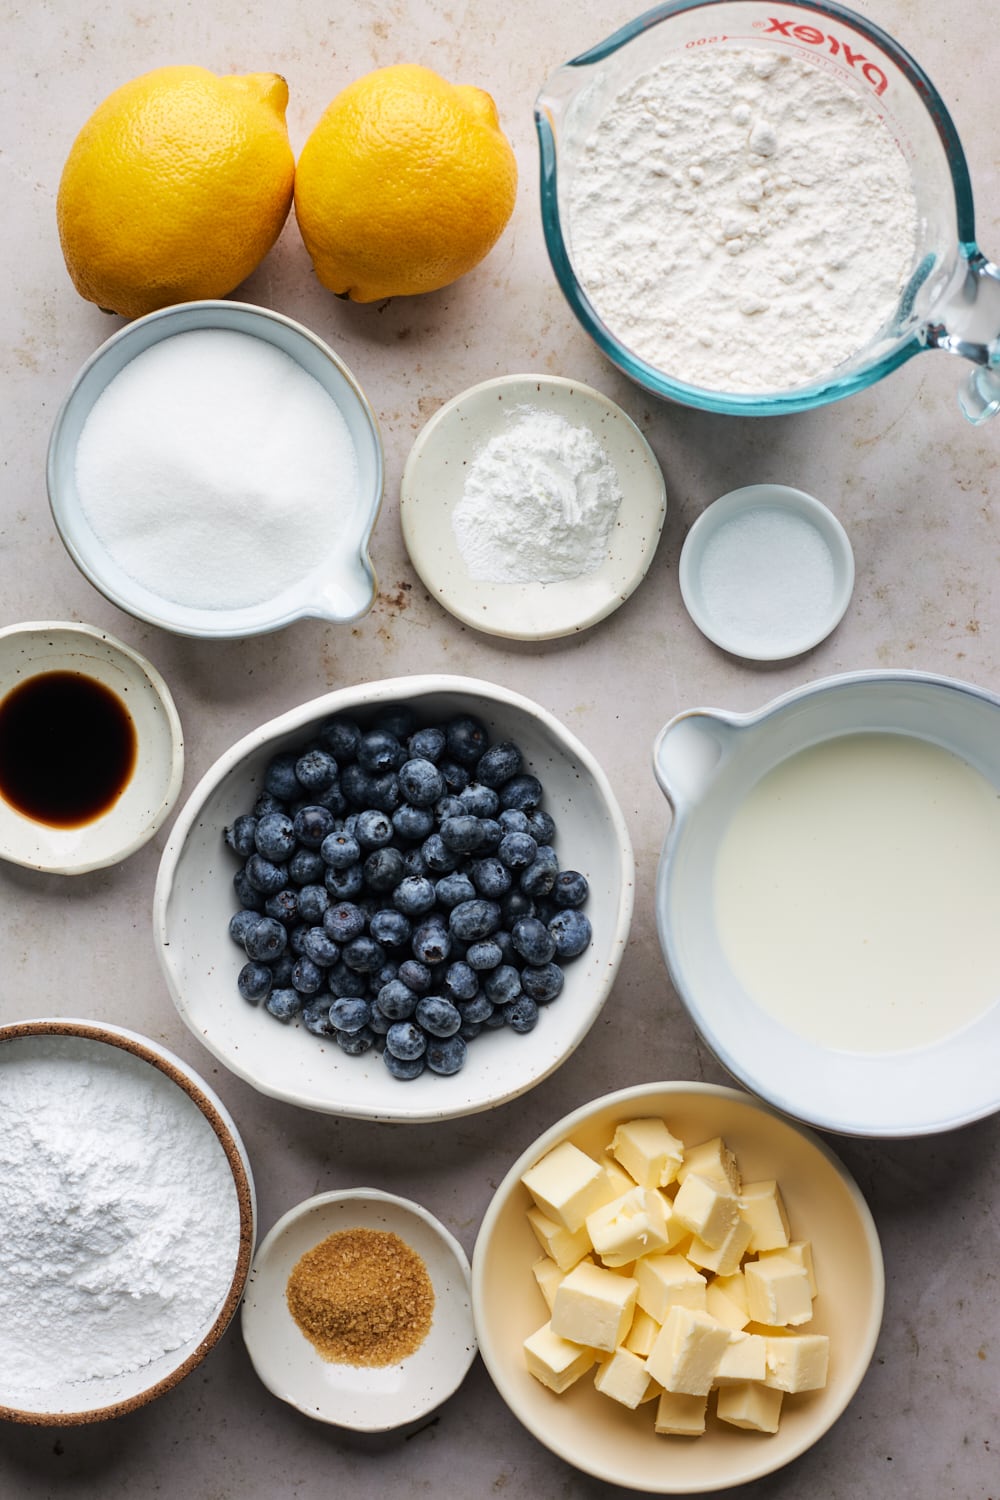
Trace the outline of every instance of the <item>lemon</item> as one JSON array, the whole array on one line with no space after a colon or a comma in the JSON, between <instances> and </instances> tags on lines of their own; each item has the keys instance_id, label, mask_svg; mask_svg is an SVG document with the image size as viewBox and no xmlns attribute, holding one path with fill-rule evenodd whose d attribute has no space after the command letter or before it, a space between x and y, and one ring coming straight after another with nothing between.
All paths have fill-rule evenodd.
<instances>
[{"instance_id":1,"label":"lemon","mask_svg":"<svg viewBox=\"0 0 1000 1500\"><path fill-rule=\"evenodd\" d=\"M354 81L331 102L303 147L295 177L295 208L298 225L320 281L331 291L361 302L431 291L450 284L478 264L499 238L513 211L517 184L517 164L489 94L472 86L451 84L427 67L404 64L377 69Z\"/></svg>"},{"instance_id":2,"label":"lemon","mask_svg":"<svg viewBox=\"0 0 1000 1500\"><path fill-rule=\"evenodd\" d=\"M222 77L196 66L168 66L144 74L114 91L94 112L73 143L62 174L57 197L57 228L66 265L79 294L103 308L132 318L176 302L225 296L253 271L277 239L291 206L295 165L284 118L289 94L285 80L272 72Z\"/></svg>"}]
</instances>

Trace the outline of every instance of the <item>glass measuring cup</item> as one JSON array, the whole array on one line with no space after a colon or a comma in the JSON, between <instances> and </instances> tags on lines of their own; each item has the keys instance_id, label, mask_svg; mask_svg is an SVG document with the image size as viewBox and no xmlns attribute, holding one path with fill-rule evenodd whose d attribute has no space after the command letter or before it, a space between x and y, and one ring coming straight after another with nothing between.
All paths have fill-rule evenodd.
<instances>
[{"instance_id":1,"label":"glass measuring cup","mask_svg":"<svg viewBox=\"0 0 1000 1500\"><path fill-rule=\"evenodd\" d=\"M547 248L560 287L576 317L604 354L630 378L659 396L702 409L738 415L771 415L807 410L864 389L924 349L939 349L960 355L973 364L958 400L965 417L976 425L1000 411L1000 268L985 257L975 241L973 201L967 165L956 130L938 93L919 65L884 31L839 5L809 0L671 0L636 18L603 42L554 71L537 97L534 116L540 144L542 219ZM847 84L885 121L910 165L917 210L917 246L911 273L894 313L872 341L845 362L809 383L778 391L732 393L689 384L652 365L631 350L600 317L577 276L572 257L569 204L574 158L623 88L673 53L727 47L770 49L812 61Z\"/></svg>"}]
</instances>

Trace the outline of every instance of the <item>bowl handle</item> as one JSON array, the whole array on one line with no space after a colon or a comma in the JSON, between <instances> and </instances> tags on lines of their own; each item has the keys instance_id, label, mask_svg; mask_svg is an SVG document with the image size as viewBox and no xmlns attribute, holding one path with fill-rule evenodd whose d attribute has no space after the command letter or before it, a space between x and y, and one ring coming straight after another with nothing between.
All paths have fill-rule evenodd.
<instances>
[{"instance_id":1,"label":"bowl handle","mask_svg":"<svg viewBox=\"0 0 1000 1500\"><path fill-rule=\"evenodd\" d=\"M690 710L677 715L665 725L654 742L653 757L654 773L661 790L676 814L687 806L697 803L704 795L737 732L737 727L731 719L711 710Z\"/></svg>"},{"instance_id":2,"label":"bowl handle","mask_svg":"<svg viewBox=\"0 0 1000 1500\"><path fill-rule=\"evenodd\" d=\"M1000 412L1000 268L973 246L964 254L959 275L951 285L936 319L923 330L923 339L927 346L958 354L973 362L974 366L958 398L963 415L976 426Z\"/></svg>"}]
</instances>

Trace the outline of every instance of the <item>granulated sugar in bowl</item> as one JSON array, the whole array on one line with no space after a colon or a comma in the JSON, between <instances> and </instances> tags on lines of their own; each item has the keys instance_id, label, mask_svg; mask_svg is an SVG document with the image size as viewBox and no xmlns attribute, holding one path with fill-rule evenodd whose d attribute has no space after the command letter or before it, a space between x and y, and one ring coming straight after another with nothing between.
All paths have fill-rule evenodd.
<instances>
[{"instance_id":1,"label":"granulated sugar in bowl","mask_svg":"<svg viewBox=\"0 0 1000 1500\"><path fill-rule=\"evenodd\" d=\"M382 494L382 454L375 418L360 389L336 355L304 328L264 309L209 301L167 309L132 324L107 342L80 374L54 427L49 459L49 487L54 519L73 558L94 584L130 613L184 634L233 637L274 629L306 614L341 622L365 614L374 597L374 576L366 549Z\"/></svg>"}]
</instances>

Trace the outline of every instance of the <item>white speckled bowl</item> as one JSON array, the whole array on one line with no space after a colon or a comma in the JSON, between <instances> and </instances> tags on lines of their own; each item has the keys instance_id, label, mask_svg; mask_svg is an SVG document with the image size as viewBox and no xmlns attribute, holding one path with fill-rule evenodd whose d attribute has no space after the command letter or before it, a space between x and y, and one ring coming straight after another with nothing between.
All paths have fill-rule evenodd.
<instances>
[{"instance_id":1,"label":"white speckled bowl","mask_svg":"<svg viewBox=\"0 0 1000 1500\"><path fill-rule=\"evenodd\" d=\"M254 1259L241 1316L243 1336L257 1375L273 1394L318 1421L363 1432L385 1432L427 1416L459 1388L475 1356L477 1345L472 1313L469 1262L460 1244L437 1219L417 1203L369 1187L320 1194L290 1209L268 1232ZM431 1328L421 1345L408 1357L388 1367L362 1367L326 1361L294 1322L284 1295L289 1277L300 1257L333 1233L355 1228L394 1233L423 1259L435 1294Z\"/></svg>"},{"instance_id":2,"label":"white speckled bowl","mask_svg":"<svg viewBox=\"0 0 1000 1500\"><path fill-rule=\"evenodd\" d=\"M633 904L634 861L628 829L606 776L589 751L556 718L531 700L500 686L470 678L430 675L388 680L341 689L304 704L251 732L227 751L203 777L175 821L162 858L154 898L154 928L158 954L175 1005L194 1035L227 1067L265 1094L321 1112L389 1121L434 1121L487 1110L528 1090L552 1073L586 1036L608 998L627 943ZM506 1028L479 1036L469 1046L466 1066L449 1077L426 1073L407 1083L393 1078L376 1052L347 1057L331 1038L318 1039L297 1022L283 1026L262 1007L249 1006L237 993L236 978L246 956L227 931L237 904L231 881L240 863L223 842L224 827L250 809L261 788L267 764L277 752L305 745L316 727L332 714L346 712L363 721L395 701L414 705L424 722L437 722L457 713L471 713L483 720L493 740L513 739L544 786L543 805L557 822L555 849L561 868L581 870L591 883L586 909L594 930L589 948L565 967L565 987L527 1036Z\"/></svg>"}]
</instances>

